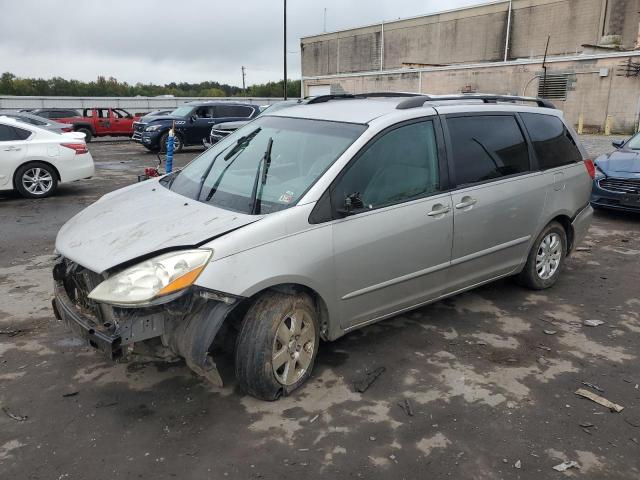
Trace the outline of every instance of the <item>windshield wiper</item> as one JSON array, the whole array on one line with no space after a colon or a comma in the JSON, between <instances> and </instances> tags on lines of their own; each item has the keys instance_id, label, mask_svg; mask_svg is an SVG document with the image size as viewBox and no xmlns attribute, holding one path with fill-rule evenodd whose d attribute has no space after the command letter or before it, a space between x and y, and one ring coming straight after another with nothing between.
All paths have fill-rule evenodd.
<instances>
[{"instance_id":1,"label":"windshield wiper","mask_svg":"<svg viewBox=\"0 0 640 480\"><path fill-rule=\"evenodd\" d=\"M254 215L260 213L261 205L261 198L263 186L266 184L268 172L271 162L271 155L273 143L273 138L270 136L268 143L267 148L258 165L255 177L250 201L251 209L250 213ZM260 182L260 194L258 194L258 186ZM264 163L264 168L261 175L260 175L263 163Z\"/></svg>"},{"instance_id":2,"label":"windshield wiper","mask_svg":"<svg viewBox=\"0 0 640 480\"><path fill-rule=\"evenodd\" d=\"M256 135L261 131L261 126L248 134L243 136L236 141L236 143L224 158L225 162L235 154L246 148ZM201 177L197 198L201 198L202 189L206 180L212 169L217 159L225 150L222 151L215 155L210 164ZM207 195L206 201L209 201L217 189L220 183L222 177L233 161L227 165L214 185Z\"/></svg>"}]
</instances>

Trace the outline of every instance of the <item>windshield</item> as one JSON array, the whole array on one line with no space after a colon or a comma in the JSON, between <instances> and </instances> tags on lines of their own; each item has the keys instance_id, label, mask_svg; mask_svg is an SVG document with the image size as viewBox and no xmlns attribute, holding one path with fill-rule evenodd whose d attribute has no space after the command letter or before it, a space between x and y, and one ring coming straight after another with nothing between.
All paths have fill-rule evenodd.
<instances>
[{"instance_id":1,"label":"windshield","mask_svg":"<svg viewBox=\"0 0 640 480\"><path fill-rule=\"evenodd\" d=\"M192 111L194 107L192 106L187 105L183 105L183 106L178 107L170 113L172 114L170 115L185 117L189 115Z\"/></svg>"},{"instance_id":2,"label":"windshield","mask_svg":"<svg viewBox=\"0 0 640 480\"><path fill-rule=\"evenodd\" d=\"M260 213L266 214L285 209L293 205L324 172L366 129L365 125L282 117L264 116L257 119L216 144L194 160L178 173L166 177L160 182L166 187L186 197L223 208L246 213L253 213L256 202L260 205Z\"/></svg>"},{"instance_id":3,"label":"windshield","mask_svg":"<svg viewBox=\"0 0 640 480\"><path fill-rule=\"evenodd\" d=\"M624 147L629 149L636 150L640 150L640 134L637 134L631 138L625 145Z\"/></svg>"}]
</instances>

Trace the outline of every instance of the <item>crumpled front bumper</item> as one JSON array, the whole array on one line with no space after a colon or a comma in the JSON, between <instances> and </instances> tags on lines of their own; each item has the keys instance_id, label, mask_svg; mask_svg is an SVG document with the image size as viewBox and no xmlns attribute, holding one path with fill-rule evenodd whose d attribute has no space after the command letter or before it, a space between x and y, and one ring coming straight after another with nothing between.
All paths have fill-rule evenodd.
<instances>
[{"instance_id":1,"label":"crumpled front bumper","mask_svg":"<svg viewBox=\"0 0 640 480\"><path fill-rule=\"evenodd\" d=\"M63 321L73 333L87 342L87 344L104 353L106 357L112 360L116 360L123 356L122 343L122 337L115 333L115 327L111 325L110 326L100 325L95 322L76 308L67 295L62 285L56 283L55 288L55 294L52 304L56 318Z\"/></svg>"}]
</instances>

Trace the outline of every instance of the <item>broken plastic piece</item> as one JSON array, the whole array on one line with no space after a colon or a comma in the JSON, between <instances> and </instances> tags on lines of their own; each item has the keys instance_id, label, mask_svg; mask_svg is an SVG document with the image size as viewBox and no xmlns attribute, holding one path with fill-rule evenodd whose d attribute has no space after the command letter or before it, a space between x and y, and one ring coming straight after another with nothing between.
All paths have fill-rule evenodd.
<instances>
[{"instance_id":1,"label":"broken plastic piece","mask_svg":"<svg viewBox=\"0 0 640 480\"><path fill-rule=\"evenodd\" d=\"M605 398L591 392L585 389L578 389L575 394L591 400L603 406L604 406L617 413L621 412L625 408L622 406L614 403L610 401Z\"/></svg>"},{"instance_id":2,"label":"broken plastic piece","mask_svg":"<svg viewBox=\"0 0 640 480\"><path fill-rule=\"evenodd\" d=\"M566 461L553 467L553 469L560 472L564 472L569 469L572 468L580 468L580 465L575 461Z\"/></svg>"},{"instance_id":3,"label":"broken plastic piece","mask_svg":"<svg viewBox=\"0 0 640 480\"><path fill-rule=\"evenodd\" d=\"M356 391L360 393L364 393L373 383L386 369L385 367L379 367L371 372L366 373L365 377L358 381L354 382L354 387Z\"/></svg>"},{"instance_id":4,"label":"broken plastic piece","mask_svg":"<svg viewBox=\"0 0 640 480\"><path fill-rule=\"evenodd\" d=\"M591 327L596 327L601 325L605 323L604 321L598 320L585 320L583 323L583 325Z\"/></svg>"}]
</instances>

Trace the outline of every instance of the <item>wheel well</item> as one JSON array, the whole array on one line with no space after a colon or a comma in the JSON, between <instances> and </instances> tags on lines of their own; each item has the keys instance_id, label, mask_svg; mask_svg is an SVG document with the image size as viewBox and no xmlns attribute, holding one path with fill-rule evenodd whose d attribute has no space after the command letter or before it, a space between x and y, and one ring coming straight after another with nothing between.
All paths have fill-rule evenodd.
<instances>
[{"instance_id":1,"label":"wheel well","mask_svg":"<svg viewBox=\"0 0 640 480\"><path fill-rule=\"evenodd\" d=\"M57 181L60 182L61 180L60 174L56 167L52 164L48 162L40 160L33 160L20 165L15 171L13 177L13 185L14 189L17 188L17 174L19 169L23 167L31 164L38 163L44 164L52 168L56 176Z\"/></svg>"},{"instance_id":2,"label":"wheel well","mask_svg":"<svg viewBox=\"0 0 640 480\"><path fill-rule=\"evenodd\" d=\"M251 297L246 299L233 310L233 317L232 322L239 325L245 314L256 299L265 292L270 290L291 295L299 293L306 293L313 299L320 322L320 337L325 340L328 336L328 326L329 314L327 305L321 296L314 290L304 285L292 283L280 284L269 287L258 292Z\"/></svg>"},{"instance_id":3,"label":"wheel well","mask_svg":"<svg viewBox=\"0 0 640 480\"><path fill-rule=\"evenodd\" d=\"M550 223L554 221L560 223L564 229L567 235L567 253L571 252L573 248L574 233L571 220L568 216L564 215L559 215L552 219Z\"/></svg>"}]
</instances>

